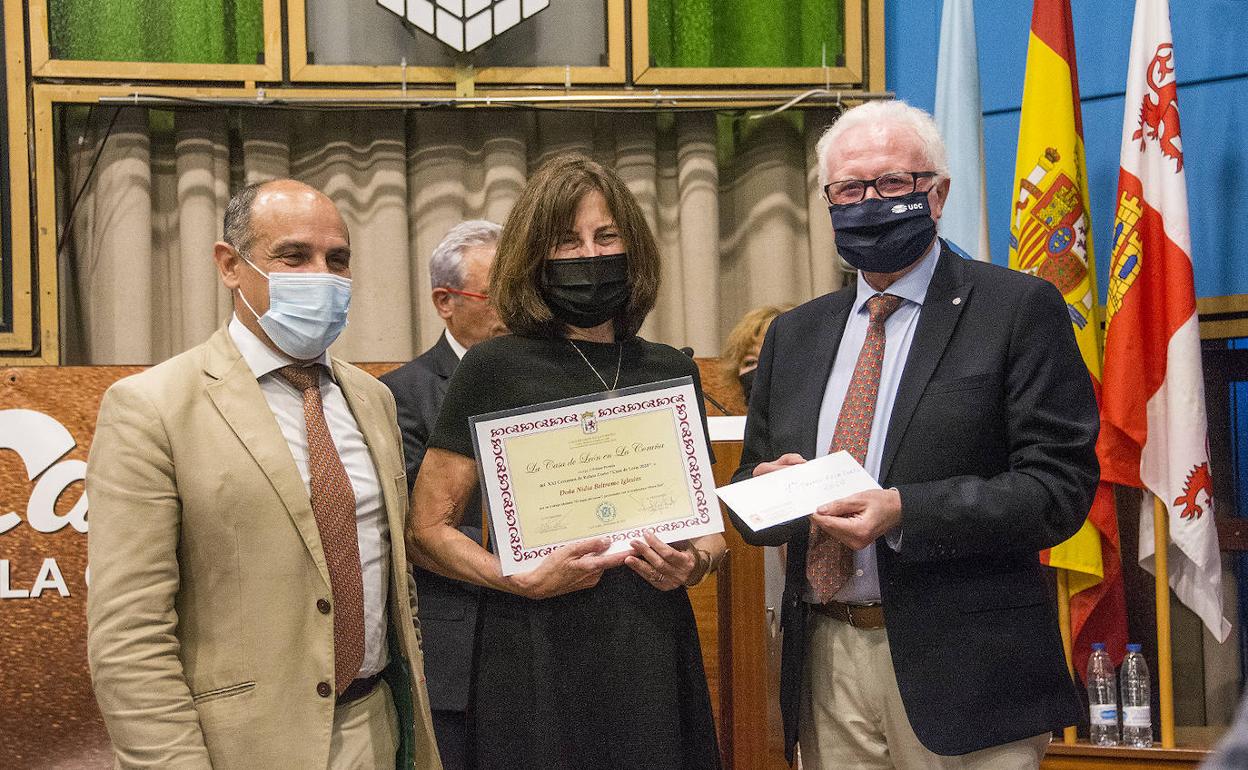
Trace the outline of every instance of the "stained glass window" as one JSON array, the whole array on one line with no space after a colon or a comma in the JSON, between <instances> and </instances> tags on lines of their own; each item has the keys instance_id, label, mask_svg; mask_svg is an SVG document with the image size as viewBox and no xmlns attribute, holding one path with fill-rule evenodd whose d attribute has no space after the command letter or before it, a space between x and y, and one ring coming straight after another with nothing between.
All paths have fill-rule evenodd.
<instances>
[{"instance_id":1,"label":"stained glass window","mask_svg":"<svg viewBox=\"0 0 1248 770\"><path fill-rule=\"evenodd\" d=\"M228 64L255 64L263 62L263 0L47 0L51 54L54 59L105 61Z\"/></svg>"},{"instance_id":2,"label":"stained glass window","mask_svg":"<svg viewBox=\"0 0 1248 770\"><path fill-rule=\"evenodd\" d=\"M410 66L449 67L466 58L477 69L488 67L597 67L606 65L607 17L606 0L387 0L368 0L364 2L337 0L306 0L306 35L310 64L396 66L405 61Z\"/></svg>"},{"instance_id":3,"label":"stained glass window","mask_svg":"<svg viewBox=\"0 0 1248 770\"><path fill-rule=\"evenodd\" d=\"M377 0L379 5L458 51L471 51L549 6L551 0Z\"/></svg>"},{"instance_id":4,"label":"stained glass window","mask_svg":"<svg viewBox=\"0 0 1248 770\"><path fill-rule=\"evenodd\" d=\"M666 68L697 67L752 67L781 68L843 66L845 47L844 34L845 0L648 0L650 66Z\"/></svg>"},{"instance_id":5,"label":"stained glass window","mask_svg":"<svg viewBox=\"0 0 1248 770\"><path fill-rule=\"evenodd\" d=\"M13 328L12 284L12 244L10 216L9 173L8 137L7 78L0 77L0 333L10 332ZM0 34L0 62L6 62L4 34Z\"/></svg>"}]
</instances>

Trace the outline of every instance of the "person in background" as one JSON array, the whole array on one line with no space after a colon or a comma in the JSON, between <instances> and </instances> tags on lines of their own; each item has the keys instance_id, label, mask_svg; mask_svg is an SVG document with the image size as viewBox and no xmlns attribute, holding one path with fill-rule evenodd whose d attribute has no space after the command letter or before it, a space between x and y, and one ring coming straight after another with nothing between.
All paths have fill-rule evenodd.
<instances>
[{"instance_id":1,"label":"person in background","mask_svg":"<svg viewBox=\"0 0 1248 770\"><path fill-rule=\"evenodd\" d=\"M754 372L758 364L758 358L765 334L771 323L776 317L793 308L792 304L760 306L749 311L741 318L728 335L727 343L720 357L722 371L727 381L739 381L742 387L745 402L748 404L753 382Z\"/></svg>"},{"instance_id":2,"label":"person in background","mask_svg":"<svg viewBox=\"0 0 1248 770\"><path fill-rule=\"evenodd\" d=\"M544 770L718 769L720 758L696 626L686 588L702 581L727 550L719 533L667 545L650 533L630 543L633 550L607 555L607 538L590 539L556 549L534 570L504 578L497 558L457 529L479 484L469 419L474 416L687 376L701 389L696 364L682 352L635 336L656 301L660 278L660 254L640 207L616 173L582 155L560 155L545 163L530 179L504 225L488 292L510 334L481 343L467 353L452 379L413 492L413 512L407 535L410 555L420 566L484 587L475 669L474 736L478 767Z\"/></svg>"},{"instance_id":3,"label":"person in background","mask_svg":"<svg viewBox=\"0 0 1248 770\"><path fill-rule=\"evenodd\" d=\"M436 343L413 361L381 377L395 397L402 436L409 491L417 477L451 377L466 352L479 343L506 332L488 298L488 281L501 227L491 221L473 220L454 226L434 250L430 260L432 300L446 327ZM427 685L439 750L445 770L461 770L472 766L467 721L480 588L472 584L450 579L413 564ZM475 489L465 508L465 517L458 529L476 543L483 543L480 493Z\"/></svg>"},{"instance_id":4,"label":"person in background","mask_svg":"<svg viewBox=\"0 0 1248 770\"><path fill-rule=\"evenodd\" d=\"M233 295L234 317L204 343L153 368L114 383L102 400L85 482L91 505L87 650L95 692L120 768L361 768L440 769L422 672L419 631L411 615L403 530L408 504L394 398L375 378L325 352L346 325L354 261L345 222L326 195L291 179L244 187L226 206L223 237L213 254L222 282Z\"/></svg>"},{"instance_id":5,"label":"person in background","mask_svg":"<svg viewBox=\"0 0 1248 770\"><path fill-rule=\"evenodd\" d=\"M950 183L943 142L931 116L902 102L880 100L847 110L817 143L819 167L839 255L858 270L857 282L779 316L766 333L750 403L738 480L769 473L837 451L849 452L883 487L824 504L808 516L755 533L731 513L745 541L758 545L789 543L784 597L781 696L788 754L799 743L804 767L1036 770L1054 730L1079 721L1081 708L1063 656L1054 596L1036 553L1070 538L1084 523L1099 474L1094 448L1100 422L1090 379L1077 349L1065 302L1055 286L1039 278L958 257L935 234Z\"/></svg>"},{"instance_id":6,"label":"person in background","mask_svg":"<svg viewBox=\"0 0 1248 770\"><path fill-rule=\"evenodd\" d=\"M1240 702L1236 718L1223 736L1216 749L1201 765L1201 770L1241 770L1248 767L1248 691L1246 691Z\"/></svg>"}]
</instances>

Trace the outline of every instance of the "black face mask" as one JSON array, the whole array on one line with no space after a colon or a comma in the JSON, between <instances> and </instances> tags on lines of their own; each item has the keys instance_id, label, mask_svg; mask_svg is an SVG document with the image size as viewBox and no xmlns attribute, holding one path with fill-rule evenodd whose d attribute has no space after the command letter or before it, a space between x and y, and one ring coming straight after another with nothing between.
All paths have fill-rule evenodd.
<instances>
[{"instance_id":1,"label":"black face mask","mask_svg":"<svg viewBox=\"0 0 1248 770\"><path fill-rule=\"evenodd\" d=\"M748 405L757 368L748 370L744 373L739 375L739 379L741 383L743 390L746 404Z\"/></svg>"},{"instance_id":2,"label":"black face mask","mask_svg":"<svg viewBox=\"0 0 1248 770\"><path fill-rule=\"evenodd\" d=\"M628 258L625 253L590 257L547 260L544 265L542 291L543 297L556 318L574 327L593 328L617 316L629 300L630 290L628 283Z\"/></svg>"},{"instance_id":3,"label":"black face mask","mask_svg":"<svg viewBox=\"0 0 1248 770\"><path fill-rule=\"evenodd\" d=\"M859 203L829 206L837 249L842 258L853 267L868 273L895 273L907 268L923 256L936 236L936 222L931 218L927 192L917 192L894 198L867 198Z\"/></svg>"}]
</instances>

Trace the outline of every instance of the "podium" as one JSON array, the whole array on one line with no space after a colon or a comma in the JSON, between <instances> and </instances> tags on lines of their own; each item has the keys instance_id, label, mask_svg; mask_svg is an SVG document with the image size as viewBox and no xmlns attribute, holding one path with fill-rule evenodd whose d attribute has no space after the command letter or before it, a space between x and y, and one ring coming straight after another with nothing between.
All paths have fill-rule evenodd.
<instances>
[{"instance_id":1,"label":"podium","mask_svg":"<svg viewBox=\"0 0 1248 770\"><path fill-rule=\"evenodd\" d=\"M765 550L745 543L725 516L725 536L729 554L714 577L690 590L711 691L724 767L731 770L768 770L786 768L778 705L778 673L769 670L768 661L778 659L778 638L769 648L769 629L772 625L764 589ZM718 359L698 358L704 393L710 397L705 405L708 416L728 415L745 415L746 407L740 383L720 372ZM712 441L714 479L717 486L728 484L741 459L742 441Z\"/></svg>"}]
</instances>

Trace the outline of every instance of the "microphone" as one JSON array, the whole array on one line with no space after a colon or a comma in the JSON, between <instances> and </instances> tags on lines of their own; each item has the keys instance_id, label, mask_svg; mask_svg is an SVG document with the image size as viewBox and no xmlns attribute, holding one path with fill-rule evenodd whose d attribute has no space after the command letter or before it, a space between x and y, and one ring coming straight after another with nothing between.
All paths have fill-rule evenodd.
<instances>
[{"instance_id":1,"label":"microphone","mask_svg":"<svg viewBox=\"0 0 1248 770\"><path fill-rule=\"evenodd\" d=\"M731 412L727 409L708 393L704 391L702 396L725 415L731 415ZM695 351L692 347L687 346L679 348L680 352L693 359L695 355Z\"/></svg>"}]
</instances>

